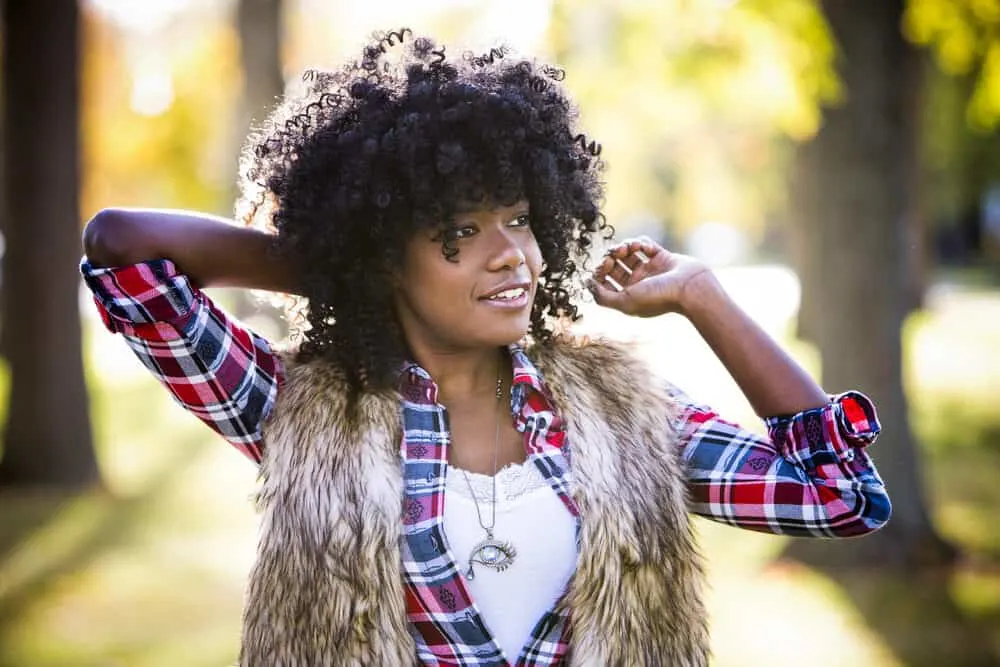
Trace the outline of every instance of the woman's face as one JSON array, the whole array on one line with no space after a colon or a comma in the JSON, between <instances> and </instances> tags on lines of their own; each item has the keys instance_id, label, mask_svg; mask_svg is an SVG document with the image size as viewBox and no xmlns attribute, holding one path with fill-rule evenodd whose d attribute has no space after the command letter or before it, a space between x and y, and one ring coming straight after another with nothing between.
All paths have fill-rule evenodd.
<instances>
[{"instance_id":1,"label":"woman's face","mask_svg":"<svg viewBox=\"0 0 1000 667\"><path fill-rule=\"evenodd\" d=\"M462 350L505 345L518 341L530 327L530 316L542 263L541 251L529 225L527 201L508 206L476 209L457 215L449 232L458 253L451 262L442 254L441 237L434 231L419 232L406 245L402 269L397 274L395 305L402 329L412 351L429 348L441 351Z\"/></svg>"}]
</instances>

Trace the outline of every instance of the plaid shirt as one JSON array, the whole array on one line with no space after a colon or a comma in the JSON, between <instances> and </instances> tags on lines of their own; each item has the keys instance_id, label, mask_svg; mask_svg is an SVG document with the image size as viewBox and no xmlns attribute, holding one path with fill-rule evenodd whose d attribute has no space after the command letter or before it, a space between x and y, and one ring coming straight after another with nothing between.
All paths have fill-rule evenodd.
<instances>
[{"instance_id":1,"label":"plaid shirt","mask_svg":"<svg viewBox=\"0 0 1000 667\"><path fill-rule=\"evenodd\" d=\"M449 435L444 409L437 401L437 386L421 367L410 364L401 381L404 437L401 450L405 471L404 532L402 563L407 595L407 610L422 665L507 665L501 649L486 628L454 556L447 547L443 526ZM510 347L514 373L511 395L511 409L516 427L525 437L527 457L539 470L574 517L580 516L569 490L572 475L561 450L566 439L560 418L554 413L541 377L519 346ZM568 618L552 610L540 619L514 665L527 667L559 664L568 651Z\"/></svg>"},{"instance_id":2,"label":"plaid shirt","mask_svg":"<svg viewBox=\"0 0 1000 667\"><path fill-rule=\"evenodd\" d=\"M726 420L671 385L671 392L683 407L678 426L693 513L736 526L763 532L801 536L840 537L869 533L887 522L891 508L883 485L865 449L876 437L880 428L872 401L855 391L836 396L825 406L793 415L765 419L769 435L760 436ZM262 459L261 429L284 379L281 364L268 342L228 317L167 260L156 260L116 269L93 268L84 260L81 270L107 329L121 334L142 362L179 402L256 463ZM447 470L448 429L443 408L437 402L437 388L423 369L411 364L401 376L404 439L401 447L405 476L403 563L408 615L422 665L505 665L502 652L483 622L443 534L444 487ZM579 513L568 491L572 473L564 452L565 434L540 377L522 349L511 347L515 373L511 407L516 426L525 436L527 454L574 516ZM540 620L515 664L524 667L560 664L568 651L570 620L551 611Z\"/></svg>"}]
</instances>

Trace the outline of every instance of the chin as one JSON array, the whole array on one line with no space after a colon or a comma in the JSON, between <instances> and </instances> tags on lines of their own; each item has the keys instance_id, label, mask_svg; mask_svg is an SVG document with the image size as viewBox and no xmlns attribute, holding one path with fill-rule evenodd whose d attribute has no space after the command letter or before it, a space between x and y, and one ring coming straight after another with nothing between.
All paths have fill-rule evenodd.
<instances>
[{"instance_id":1,"label":"chin","mask_svg":"<svg viewBox=\"0 0 1000 667\"><path fill-rule=\"evenodd\" d=\"M528 333L530 328L530 319L525 318L525 321L517 326L511 326L497 327L487 334L490 346L506 346L521 342Z\"/></svg>"}]
</instances>

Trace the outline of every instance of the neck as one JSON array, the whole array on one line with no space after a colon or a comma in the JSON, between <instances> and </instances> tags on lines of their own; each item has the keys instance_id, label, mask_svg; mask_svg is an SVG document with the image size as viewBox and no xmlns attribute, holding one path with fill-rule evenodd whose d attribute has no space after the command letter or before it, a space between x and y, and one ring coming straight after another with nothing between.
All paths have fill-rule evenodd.
<instances>
[{"instance_id":1,"label":"neck","mask_svg":"<svg viewBox=\"0 0 1000 667\"><path fill-rule=\"evenodd\" d=\"M501 347L492 347L462 351L436 349L428 346L412 346L411 351L416 362L430 374L438 388L439 400L444 403L455 400L494 394L498 372L506 385L509 381L509 365Z\"/></svg>"}]
</instances>

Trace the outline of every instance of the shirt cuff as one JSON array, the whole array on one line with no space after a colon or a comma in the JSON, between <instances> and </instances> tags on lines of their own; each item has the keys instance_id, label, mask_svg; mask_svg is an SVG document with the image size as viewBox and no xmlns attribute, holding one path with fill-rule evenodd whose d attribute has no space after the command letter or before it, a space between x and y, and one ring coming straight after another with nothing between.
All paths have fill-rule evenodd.
<instances>
[{"instance_id":1,"label":"shirt cuff","mask_svg":"<svg viewBox=\"0 0 1000 667\"><path fill-rule=\"evenodd\" d=\"M875 441L881 429L875 406L868 397L858 391L850 391L830 397L830 402L825 406L801 412L796 415L766 418L765 422L775 447L787 458L809 468L828 462L829 453L844 461L853 461L858 449L866 447Z\"/></svg>"},{"instance_id":2,"label":"shirt cuff","mask_svg":"<svg viewBox=\"0 0 1000 667\"><path fill-rule=\"evenodd\" d=\"M123 267L105 268L92 266L84 257L80 265L80 270L86 284L91 291L105 327L114 332L129 333L138 325L173 322L186 317L197 301L197 289L191 283L188 277L179 273L174 263L166 259L151 260Z\"/></svg>"}]
</instances>

